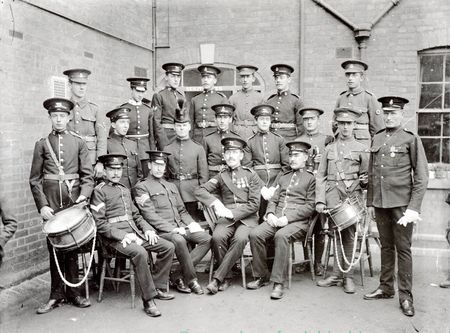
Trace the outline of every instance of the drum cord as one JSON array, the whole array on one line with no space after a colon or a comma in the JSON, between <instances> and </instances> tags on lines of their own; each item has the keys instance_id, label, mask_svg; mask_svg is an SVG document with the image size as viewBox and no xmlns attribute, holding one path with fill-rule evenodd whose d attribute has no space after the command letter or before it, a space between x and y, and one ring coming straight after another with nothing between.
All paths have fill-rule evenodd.
<instances>
[{"instance_id":1,"label":"drum cord","mask_svg":"<svg viewBox=\"0 0 450 333\"><path fill-rule=\"evenodd\" d=\"M94 234L93 238L92 249L90 254L90 258L87 271L82 280L75 284L70 282L65 279L61 271L56 253L55 249L52 245L53 253L54 257L59 275L63 282L68 286L74 288L76 288L82 285L86 280L91 269L95 249L96 241L96 227L94 227ZM85 268L85 262L83 259L83 265Z\"/></svg>"}]
</instances>

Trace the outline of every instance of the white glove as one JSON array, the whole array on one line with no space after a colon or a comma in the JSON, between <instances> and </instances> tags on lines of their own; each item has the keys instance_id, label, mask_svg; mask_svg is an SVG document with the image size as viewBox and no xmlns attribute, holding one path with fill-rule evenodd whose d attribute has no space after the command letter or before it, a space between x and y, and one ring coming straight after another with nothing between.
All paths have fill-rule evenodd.
<instances>
[{"instance_id":1,"label":"white glove","mask_svg":"<svg viewBox=\"0 0 450 333\"><path fill-rule=\"evenodd\" d=\"M408 223L415 223L422 220L419 215L419 213L415 211L410 209L406 209L406 210L403 214L404 216L400 218L397 222L399 224L405 227L406 227Z\"/></svg>"},{"instance_id":2,"label":"white glove","mask_svg":"<svg viewBox=\"0 0 450 333\"><path fill-rule=\"evenodd\" d=\"M268 188L265 185L261 190L261 196L266 200L270 200L274 194L277 189L278 189L279 185L278 185L275 187L272 186Z\"/></svg>"},{"instance_id":3,"label":"white glove","mask_svg":"<svg viewBox=\"0 0 450 333\"><path fill-rule=\"evenodd\" d=\"M203 232L205 230L196 222L191 222L188 226L189 229L191 233L199 232Z\"/></svg>"},{"instance_id":4,"label":"white glove","mask_svg":"<svg viewBox=\"0 0 450 333\"><path fill-rule=\"evenodd\" d=\"M176 228L172 231L176 233L177 233L181 235L186 235L186 230L182 227L178 227L180 228Z\"/></svg>"},{"instance_id":5,"label":"white glove","mask_svg":"<svg viewBox=\"0 0 450 333\"><path fill-rule=\"evenodd\" d=\"M283 227L287 225L288 223L287 217L285 216L283 216L279 218L278 219L277 227Z\"/></svg>"}]
</instances>

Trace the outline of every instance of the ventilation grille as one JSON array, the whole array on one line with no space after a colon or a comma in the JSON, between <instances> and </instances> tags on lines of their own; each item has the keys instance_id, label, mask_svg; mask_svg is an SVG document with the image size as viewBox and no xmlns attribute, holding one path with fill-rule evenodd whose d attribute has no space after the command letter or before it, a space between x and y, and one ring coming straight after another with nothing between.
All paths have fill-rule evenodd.
<instances>
[{"instance_id":1,"label":"ventilation grille","mask_svg":"<svg viewBox=\"0 0 450 333\"><path fill-rule=\"evenodd\" d=\"M68 80L64 77L58 77L54 76L52 77L51 78L51 95L54 97L67 98L68 94Z\"/></svg>"}]
</instances>

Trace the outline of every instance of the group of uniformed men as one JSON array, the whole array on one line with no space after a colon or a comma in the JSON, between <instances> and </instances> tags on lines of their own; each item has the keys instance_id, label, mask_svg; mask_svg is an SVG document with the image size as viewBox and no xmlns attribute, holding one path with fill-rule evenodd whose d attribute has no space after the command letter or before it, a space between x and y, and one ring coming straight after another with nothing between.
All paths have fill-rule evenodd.
<instances>
[{"instance_id":1,"label":"group of uniformed men","mask_svg":"<svg viewBox=\"0 0 450 333\"><path fill-rule=\"evenodd\" d=\"M30 184L37 208L44 220L75 203L90 199L90 207L103 243L130 257L135 265L145 311L150 316L161 316L154 299L167 300L174 298L167 288L168 279L179 292L203 294L204 290L198 281L195 266L212 248L215 262L213 280L205 287L208 293L213 295L230 287L233 267L249 241L253 257L254 280L247 284L247 289L257 289L273 281L272 299L282 299L288 270L288 253L290 241L304 238L314 215L319 213L319 221L315 226L315 274L322 275L321 259L323 255L325 211L337 207L350 197L363 198L363 190L367 187L367 204L370 214L377 222L381 240L382 269L379 288L364 299L393 298L395 251L398 259L398 284L401 308L406 315L414 315L411 288L412 280L411 243L413 222L417 221L427 182L427 163L420 138L402 126L405 98L389 96L378 99L362 87L367 64L358 60L343 62L348 88L338 97L333 118L334 136L319 132L319 120L324 111L316 107L304 107L302 100L289 89L293 68L285 64L272 65L277 92L264 101L261 94L253 89L257 67L248 64L236 67L243 87L229 98L214 89L220 69L212 65L201 65L198 69L204 90L188 103L179 87L184 64L164 63L167 87L153 95L151 103L143 97L149 80L145 78L129 78L132 99L107 113L111 126L107 127L105 118L97 106L87 100L85 96L89 70L75 69L63 72L69 77L72 99L52 98L44 102L52 124L52 133L36 143L30 177ZM343 252L339 247L332 275L317 282L321 288L342 284L345 292L355 293L351 269L342 257L351 255L355 225L342 231ZM54 257L50 256L51 290L49 301L37 310L45 314L67 300L79 308L91 305L76 288L64 287L55 267ZM67 281L77 281L77 252L58 253ZM213 209L216 219L211 236L199 223L203 218L202 208ZM267 246L272 240L274 244L274 263L270 272L267 263ZM152 252L157 253L155 271L151 271L147 262ZM179 270L170 274L174 252L179 262Z\"/></svg>"}]
</instances>

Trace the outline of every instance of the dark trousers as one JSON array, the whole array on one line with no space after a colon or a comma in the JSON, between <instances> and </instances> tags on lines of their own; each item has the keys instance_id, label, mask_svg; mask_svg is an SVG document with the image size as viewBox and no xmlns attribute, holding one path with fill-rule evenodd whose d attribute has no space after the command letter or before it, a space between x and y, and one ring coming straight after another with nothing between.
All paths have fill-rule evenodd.
<instances>
[{"instance_id":1,"label":"dark trousers","mask_svg":"<svg viewBox=\"0 0 450 333\"><path fill-rule=\"evenodd\" d=\"M340 265L342 269L347 270L348 266L345 261L343 257L341 242L343 246L345 255L348 261L350 262L352 258L353 246L355 237L356 225L351 225L345 229L340 231L340 237L338 231L336 230L335 238L332 243L334 254L333 275L337 277L353 278L354 266L346 273L341 272L338 265L338 259ZM334 244L334 242L336 240L336 249Z\"/></svg>"},{"instance_id":2,"label":"dark trousers","mask_svg":"<svg viewBox=\"0 0 450 333\"><path fill-rule=\"evenodd\" d=\"M184 203L187 211L192 218L197 222L205 221L204 214L203 216L203 211L198 208L198 202L196 201L194 202L186 202Z\"/></svg>"},{"instance_id":3,"label":"dark trousers","mask_svg":"<svg viewBox=\"0 0 450 333\"><path fill-rule=\"evenodd\" d=\"M108 245L117 251L126 256L130 257L136 269L136 277L139 283L143 300L150 300L156 296L156 288L164 290L166 289L175 248L171 242L160 238L156 245L151 245L147 242L144 242L141 246L134 243L129 244L124 248L121 242L114 242ZM150 253L154 251L157 255L157 260L155 264L155 273L153 277L148 264Z\"/></svg>"},{"instance_id":4,"label":"dark trousers","mask_svg":"<svg viewBox=\"0 0 450 333\"><path fill-rule=\"evenodd\" d=\"M291 223L282 228L270 226L267 222L264 222L250 231L250 242L253 259L253 266L255 277L269 277L269 272L267 264L267 256L266 245L267 241L273 238L275 245L275 256L270 279L272 282L279 283L284 283L287 279L288 266L289 258L288 259L289 252L290 240L300 240L305 236L308 226L307 222L297 222Z\"/></svg>"},{"instance_id":5,"label":"dark trousers","mask_svg":"<svg viewBox=\"0 0 450 333\"><path fill-rule=\"evenodd\" d=\"M231 278L232 274L231 270L235 263L240 258L249 239L249 235L251 228L238 221L233 224L220 223L221 219L219 219L213 232L212 241L212 246L215 259L219 267L215 272L213 277L217 279L221 282L226 278Z\"/></svg>"},{"instance_id":6,"label":"dark trousers","mask_svg":"<svg viewBox=\"0 0 450 333\"><path fill-rule=\"evenodd\" d=\"M197 277L195 267L207 253L209 251L211 244L211 236L206 232L200 232L190 233L188 230L185 236L175 233L164 233L159 236L173 243L175 247L175 252L181 268L181 272L177 270L174 274L174 278L177 279L183 275L185 282L189 283L198 278ZM196 246L189 252L188 243L195 244Z\"/></svg>"},{"instance_id":7,"label":"dark trousers","mask_svg":"<svg viewBox=\"0 0 450 333\"><path fill-rule=\"evenodd\" d=\"M413 223L408 223L406 227L396 223L402 216L407 207L396 207L394 208L375 208L376 220L380 238L381 246L381 262L380 289L389 294L394 294L394 289L395 261L397 256L397 264L398 270L397 275L397 279L400 303L406 300L412 301L412 261L411 248L413 228Z\"/></svg>"}]
</instances>

